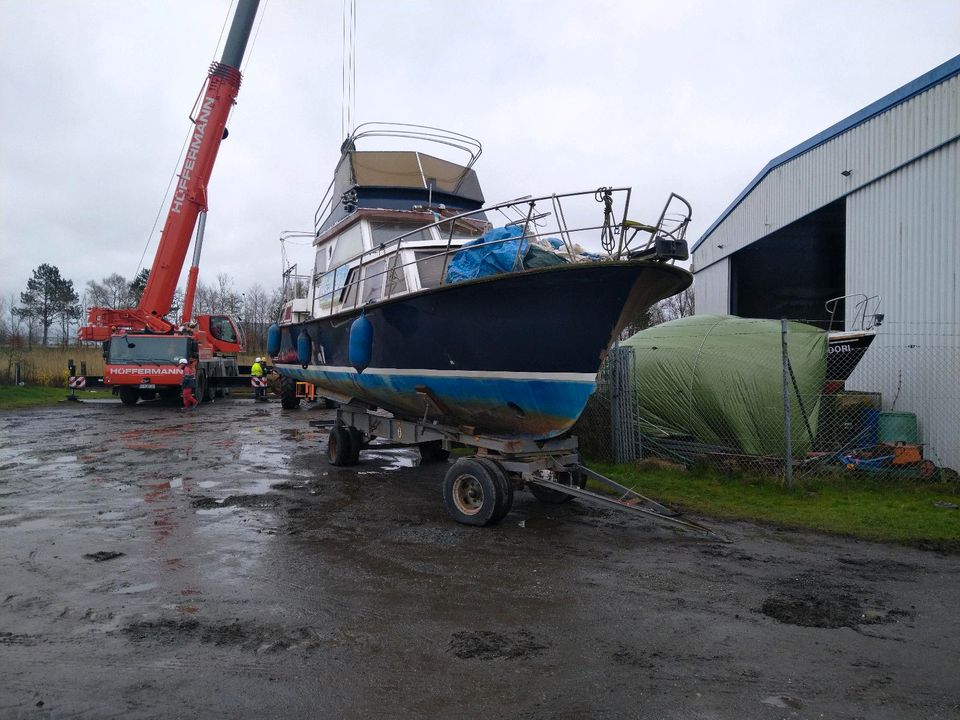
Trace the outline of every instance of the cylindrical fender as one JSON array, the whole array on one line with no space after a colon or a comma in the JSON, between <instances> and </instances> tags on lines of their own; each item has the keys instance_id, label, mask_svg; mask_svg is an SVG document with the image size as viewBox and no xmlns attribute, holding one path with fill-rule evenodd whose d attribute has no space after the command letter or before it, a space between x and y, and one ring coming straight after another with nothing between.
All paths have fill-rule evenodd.
<instances>
[{"instance_id":1,"label":"cylindrical fender","mask_svg":"<svg viewBox=\"0 0 960 720\"><path fill-rule=\"evenodd\" d=\"M302 368L306 369L310 363L312 355L312 341L305 327L301 330L297 340L297 356Z\"/></svg>"},{"instance_id":2,"label":"cylindrical fender","mask_svg":"<svg viewBox=\"0 0 960 720\"><path fill-rule=\"evenodd\" d=\"M351 324L349 340L349 359L352 366L361 374L369 366L372 356L373 330L371 321L363 314Z\"/></svg>"},{"instance_id":3,"label":"cylindrical fender","mask_svg":"<svg viewBox=\"0 0 960 720\"><path fill-rule=\"evenodd\" d=\"M267 334L267 354L272 358L276 357L280 351L281 343L281 333L279 325L276 323L272 323L268 329Z\"/></svg>"}]
</instances>

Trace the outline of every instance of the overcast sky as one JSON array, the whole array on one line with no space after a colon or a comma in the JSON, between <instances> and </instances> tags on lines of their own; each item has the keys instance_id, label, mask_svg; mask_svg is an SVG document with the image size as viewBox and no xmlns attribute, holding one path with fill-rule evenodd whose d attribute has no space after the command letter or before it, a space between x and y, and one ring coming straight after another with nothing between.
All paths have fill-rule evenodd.
<instances>
[{"instance_id":1,"label":"overcast sky","mask_svg":"<svg viewBox=\"0 0 960 720\"><path fill-rule=\"evenodd\" d=\"M960 2L953 0L648 1L558 0L358 0L356 119L433 124L480 138L485 151L476 169L488 201L614 185L634 186L639 219L658 210L669 191L681 193L694 204L691 239L696 239L769 160L960 52ZM33 268L44 262L56 265L78 287L112 273L134 276L189 126L187 117L201 86L229 8L229 0L0 0L0 294L22 291ZM200 280L227 272L242 290L257 281L270 289L280 281L280 231L312 228L315 209L329 183L341 140L341 0L264 0L263 19L213 176ZM143 263L150 266L157 239L155 235Z\"/></svg>"}]
</instances>

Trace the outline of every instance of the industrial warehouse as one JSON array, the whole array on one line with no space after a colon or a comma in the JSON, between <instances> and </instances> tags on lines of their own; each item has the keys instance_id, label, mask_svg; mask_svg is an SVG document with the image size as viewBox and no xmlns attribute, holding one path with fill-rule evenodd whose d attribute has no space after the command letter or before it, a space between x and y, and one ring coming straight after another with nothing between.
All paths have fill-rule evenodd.
<instances>
[{"instance_id":1,"label":"industrial warehouse","mask_svg":"<svg viewBox=\"0 0 960 720\"><path fill-rule=\"evenodd\" d=\"M945 467L960 468L960 263L960 60L959 55L770 161L692 247L696 314L731 314L746 317L811 321L829 330L854 331L867 315L882 314L874 342L846 382L846 387L880 395L883 409L913 413L928 454ZM826 302L841 297L832 328Z\"/></svg>"}]
</instances>

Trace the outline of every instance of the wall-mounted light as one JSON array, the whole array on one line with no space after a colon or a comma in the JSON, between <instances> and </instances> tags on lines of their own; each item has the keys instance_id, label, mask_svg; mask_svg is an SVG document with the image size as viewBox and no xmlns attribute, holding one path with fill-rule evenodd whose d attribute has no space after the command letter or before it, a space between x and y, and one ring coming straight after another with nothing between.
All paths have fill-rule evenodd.
<instances>
[{"instance_id":1,"label":"wall-mounted light","mask_svg":"<svg viewBox=\"0 0 960 720\"><path fill-rule=\"evenodd\" d=\"M845 177L849 177L852 173L853 171L850 169L846 169L840 172Z\"/></svg>"}]
</instances>

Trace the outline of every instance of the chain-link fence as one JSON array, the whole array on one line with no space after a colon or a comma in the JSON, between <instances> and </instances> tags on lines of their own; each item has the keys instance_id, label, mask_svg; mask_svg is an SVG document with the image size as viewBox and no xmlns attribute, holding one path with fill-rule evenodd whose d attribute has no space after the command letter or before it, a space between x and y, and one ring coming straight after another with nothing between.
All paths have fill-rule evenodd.
<instances>
[{"instance_id":1,"label":"chain-link fence","mask_svg":"<svg viewBox=\"0 0 960 720\"><path fill-rule=\"evenodd\" d=\"M854 477L960 483L960 328L951 324L912 325L888 323L868 331L825 333L808 324L702 316L646 330L612 349L598 377L597 389L575 429L586 457L616 463L657 456L687 465L706 464L722 470L755 472L782 477L790 483L816 477Z\"/></svg>"}]
</instances>

